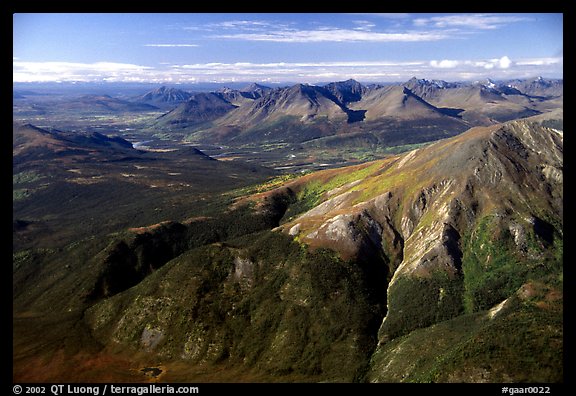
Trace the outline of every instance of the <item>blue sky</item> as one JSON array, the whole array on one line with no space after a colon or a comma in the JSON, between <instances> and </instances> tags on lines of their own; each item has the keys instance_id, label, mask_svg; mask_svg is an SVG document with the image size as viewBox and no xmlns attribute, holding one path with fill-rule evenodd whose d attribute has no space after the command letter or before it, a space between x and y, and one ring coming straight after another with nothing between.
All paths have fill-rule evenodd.
<instances>
[{"instance_id":1,"label":"blue sky","mask_svg":"<svg viewBox=\"0 0 576 396\"><path fill-rule=\"evenodd\" d=\"M316 82L339 81L351 78L364 82L404 81L412 77L456 81L467 80L540 77L563 78L563 14L493 14L485 13L463 14L337 14L323 13L305 14L153 14L46 14L14 14L13 19L13 82L37 81L151 82L175 83L253 81L262 82Z\"/></svg>"}]
</instances>

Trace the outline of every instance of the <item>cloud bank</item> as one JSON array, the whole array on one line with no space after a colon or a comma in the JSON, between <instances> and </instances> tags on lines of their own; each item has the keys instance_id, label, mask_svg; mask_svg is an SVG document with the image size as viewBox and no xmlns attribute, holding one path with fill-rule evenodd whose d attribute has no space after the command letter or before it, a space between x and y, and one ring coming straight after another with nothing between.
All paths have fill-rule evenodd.
<instances>
[{"instance_id":1,"label":"cloud bank","mask_svg":"<svg viewBox=\"0 0 576 396\"><path fill-rule=\"evenodd\" d=\"M224 63L217 62L185 64L173 64L161 63L154 67L131 64L107 62L85 63L51 62L28 62L13 59L13 82L26 82L75 81L82 82L164 82L168 83L253 81L286 82L306 82L310 83L343 80L353 78L363 82L405 81L414 76L432 79L442 79L452 81L475 80L486 78L501 79L534 77L540 75L547 77L563 77L563 57L512 59L506 55L497 58L466 60L448 59L413 61L391 61L291 62L258 63L248 62Z\"/></svg>"}]
</instances>

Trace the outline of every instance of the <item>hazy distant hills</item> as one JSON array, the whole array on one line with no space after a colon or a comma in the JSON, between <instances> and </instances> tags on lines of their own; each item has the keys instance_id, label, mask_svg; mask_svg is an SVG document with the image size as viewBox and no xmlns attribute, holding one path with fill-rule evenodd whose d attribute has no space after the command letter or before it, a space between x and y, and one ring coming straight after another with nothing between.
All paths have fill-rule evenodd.
<instances>
[{"instance_id":1,"label":"hazy distant hills","mask_svg":"<svg viewBox=\"0 0 576 396\"><path fill-rule=\"evenodd\" d=\"M134 101L145 103L159 107L168 107L172 108L177 105L190 99L192 94L184 90L163 86L159 88L148 92L143 95L138 96L134 98Z\"/></svg>"},{"instance_id":2,"label":"hazy distant hills","mask_svg":"<svg viewBox=\"0 0 576 396\"><path fill-rule=\"evenodd\" d=\"M57 104L60 111L75 111L96 113L99 112L141 112L158 110L158 108L152 105L143 103L136 103L126 100L115 98L108 95L101 95L92 94L83 96L70 100L65 100Z\"/></svg>"},{"instance_id":3,"label":"hazy distant hills","mask_svg":"<svg viewBox=\"0 0 576 396\"><path fill-rule=\"evenodd\" d=\"M408 90L398 86L391 86L368 89L357 82L350 80L345 82L330 84L326 87L298 84L290 87L271 90L250 103L244 104L215 120L201 135L200 139L206 141L242 142L261 141L304 142L336 135L340 132L344 134L378 134L385 133L393 123L395 128L411 127L415 120L419 120L430 128L434 128L435 120L445 129L461 132L469 126L461 120L431 105Z\"/></svg>"},{"instance_id":4,"label":"hazy distant hills","mask_svg":"<svg viewBox=\"0 0 576 396\"><path fill-rule=\"evenodd\" d=\"M169 112L158 118L158 124L171 126L175 125L188 126L196 124L200 124L217 119L237 107L215 93L197 93L188 100Z\"/></svg>"},{"instance_id":5,"label":"hazy distant hills","mask_svg":"<svg viewBox=\"0 0 576 396\"><path fill-rule=\"evenodd\" d=\"M94 94L73 98L28 97L19 91L15 91L15 113L21 119L54 115L64 119L74 112L99 114L142 113L151 118L159 117L153 121L146 121L150 131L195 143L237 146L268 144L299 145L305 149L312 147L342 147L348 149L379 147L393 147L427 142L455 135L473 126L488 125L544 113L563 106L563 81L541 78L524 80L460 82L419 79L415 77L405 82L383 85L365 85L352 79L320 85L297 84L285 87L272 88L257 84L251 84L237 89L225 88L210 92L191 92L173 87L163 86L129 99ZM165 114L157 116L162 110Z\"/></svg>"},{"instance_id":6,"label":"hazy distant hills","mask_svg":"<svg viewBox=\"0 0 576 396\"><path fill-rule=\"evenodd\" d=\"M215 92L217 95L235 105L238 106L248 103L263 96L267 92L273 89L256 83L253 83L240 89L233 89L225 87Z\"/></svg>"},{"instance_id":7,"label":"hazy distant hills","mask_svg":"<svg viewBox=\"0 0 576 396\"><path fill-rule=\"evenodd\" d=\"M215 120L237 107L248 106L257 99L261 98L264 94L271 90L271 88L254 83L240 89L223 88L217 91L208 93L198 93L190 96L186 102L181 104L166 114L160 117L157 124L161 126L172 126L176 125L183 127L200 124Z\"/></svg>"}]
</instances>

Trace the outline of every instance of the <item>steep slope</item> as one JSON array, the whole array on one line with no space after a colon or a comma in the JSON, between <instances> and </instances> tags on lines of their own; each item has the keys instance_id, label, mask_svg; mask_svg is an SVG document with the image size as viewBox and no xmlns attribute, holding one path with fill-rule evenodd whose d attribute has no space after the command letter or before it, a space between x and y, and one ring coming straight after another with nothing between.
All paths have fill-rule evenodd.
<instances>
[{"instance_id":1,"label":"steep slope","mask_svg":"<svg viewBox=\"0 0 576 396\"><path fill-rule=\"evenodd\" d=\"M464 84L447 82L442 80L436 80L418 79L413 77L402 85L423 99L431 103L435 103L446 89L455 89L460 87Z\"/></svg>"},{"instance_id":2,"label":"steep slope","mask_svg":"<svg viewBox=\"0 0 576 396\"><path fill-rule=\"evenodd\" d=\"M349 112L359 116L356 122L347 124L345 128L340 128L335 135L308 142L307 146L325 147L352 146L359 147L363 146L372 148L402 146L432 141L456 135L469 128L470 124L460 118L453 109L437 108L424 100L405 87L391 85L382 87L377 87L367 90L360 101L348 103Z\"/></svg>"},{"instance_id":3,"label":"steep slope","mask_svg":"<svg viewBox=\"0 0 576 396\"><path fill-rule=\"evenodd\" d=\"M357 102L361 100L363 95L369 90L358 82L352 79L340 82L336 82L330 83L323 87L330 92L337 98L339 102L345 105L351 102Z\"/></svg>"},{"instance_id":4,"label":"steep slope","mask_svg":"<svg viewBox=\"0 0 576 396\"><path fill-rule=\"evenodd\" d=\"M312 209L281 226L282 230L306 245L333 248L347 258L381 260L388 263L391 275L387 293L388 311L379 331L379 346L373 358L367 379L377 381L476 381L561 380L562 309L561 300L562 238L563 195L562 190L562 134L531 121L515 121L492 127L477 127L459 136L395 158L360 167L346 173L329 171L295 182L291 187L304 202L314 202ZM457 346L450 342L434 347L433 355L422 355L422 350L430 348L425 339L450 327ZM549 341L543 345L529 336L533 332L546 332ZM489 356L489 348L508 348L508 352L495 356ZM399 368L392 362L410 358L410 362ZM525 363L509 363L510 353ZM491 341L482 346L473 344L479 339ZM419 346L401 347L413 340ZM541 359L542 365L533 362L534 355ZM432 363L435 359L445 362L439 366ZM453 320L440 327L433 324ZM477 359L466 358L473 351ZM545 368L550 365L556 368L552 372ZM507 334L497 333L504 328Z\"/></svg>"},{"instance_id":5,"label":"steep slope","mask_svg":"<svg viewBox=\"0 0 576 396\"><path fill-rule=\"evenodd\" d=\"M157 121L157 125L173 126L171 125L186 126L205 123L216 119L231 111L237 107L213 93L198 93L193 96L187 101L169 112L159 117Z\"/></svg>"},{"instance_id":6,"label":"steep slope","mask_svg":"<svg viewBox=\"0 0 576 396\"><path fill-rule=\"evenodd\" d=\"M232 89L225 87L215 92L216 95L230 103L236 106L246 105L244 104L251 103L255 99L252 94L243 92L241 91Z\"/></svg>"}]
</instances>

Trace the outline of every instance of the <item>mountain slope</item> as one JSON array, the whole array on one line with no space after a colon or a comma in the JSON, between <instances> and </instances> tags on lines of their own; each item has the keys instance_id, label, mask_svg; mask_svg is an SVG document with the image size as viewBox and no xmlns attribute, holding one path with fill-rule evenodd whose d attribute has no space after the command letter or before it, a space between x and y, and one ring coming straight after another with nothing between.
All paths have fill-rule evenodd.
<instances>
[{"instance_id":1,"label":"mountain slope","mask_svg":"<svg viewBox=\"0 0 576 396\"><path fill-rule=\"evenodd\" d=\"M464 84L446 82L442 80L434 80L418 79L413 77L402 85L423 99L431 103L436 103L438 99L446 89L455 89L460 87Z\"/></svg>"},{"instance_id":2,"label":"mountain slope","mask_svg":"<svg viewBox=\"0 0 576 396\"><path fill-rule=\"evenodd\" d=\"M29 124L15 124L13 130L13 165L30 165L35 162L42 162L48 160L59 162L106 158L110 159L122 156L139 155L138 151L133 149L131 143L119 137L109 137L96 132L84 133L73 133L62 131L48 131Z\"/></svg>"},{"instance_id":3,"label":"mountain slope","mask_svg":"<svg viewBox=\"0 0 576 396\"><path fill-rule=\"evenodd\" d=\"M354 113L338 102L332 94L323 88L309 85L298 84L287 88L279 88L267 91L260 97L248 103L244 104L216 120L211 128L194 136L194 141L236 144L278 142L287 142L292 143L305 141L335 134L339 127L347 122Z\"/></svg>"},{"instance_id":4,"label":"mountain slope","mask_svg":"<svg viewBox=\"0 0 576 396\"><path fill-rule=\"evenodd\" d=\"M562 266L562 134L528 121L515 121L493 127L475 128L459 136L395 158L360 167L346 175L336 171L328 171L294 183L290 188L307 201L313 200L315 207L283 225L282 230L308 245L335 249L348 258L384 257L392 273L388 286L388 311L379 330L379 346L372 360L368 379L378 381L407 381L420 379L438 381L475 381L560 380L562 371L545 371L546 365L561 366L561 303L561 286L558 282ZM438 367L428 361L434 356L420 354L429 347L425 340L441 329L433 324L453 319L444 325L457 335L460 349L454 349L450 342L433 350L437 355L452 361ZM488 358L489 348L517 348L518 357L526 364L509 364L507 354ZM545 332L550 320L552 324L549 343L539 346L524 329L531 322L530 332ZM491 339L490 346L478 346L468 339L472 335L482 340ZM391 366L391 362L403 358L412 361L401 369ZM399 342L412 342L420 347L401 351ZM415 366L414 359L426 361L427 367ZM542 365L532 363L533 356L541 356ZM314 180L322 180L321 188L314 191ZM506 335L491 332L508 326ZM473 349L478 359L466 358ZM521 342L511 341L520 336Z\"/></svg>"},{"instance_id":5,"label":"mountain slope","mask_svg":"<svg viewBox=\"0 0 576 396\"><path fill-rule=\"evenodd\" d=\"M271 90L273 88L256 83L252 83L240 89L240 93L241 92L248 94L254 98L254 99L258 98L262 96L267 92Z\"/></svg>"},{"instance_id":6,"label":"mountain slope","mask_svg":"<svg viewBox=\"0 0 576 396\"><path fill-rule=\"evenodd\" d=\"M410 90L404 87L395 86L391 86L375 90L364 96L362 100L354 105L354 109L366 109L366 121L374 121L385 117L389 117L404 120L408 120L442 118L447 117L441 110L425 101Z\"/></svg>"},{"instance_id":7,"label":"mountain slope","mask_svg":"<svg viewBox=\"0 0 576 396\"><path fill-rule=\"evenodd\" d=\"M509 197L510 205L518 201L529 202L539 195L541 201L537 208L548 211L550 216L561 214L562 202L560 193L562 164L562 135L532 122L516 121L499 126L474 128L458 137L436 143L425 148L386 160L360 166L348 177L341 178L355 183L349 186L322 196L340 202L333 208L325 202L326 210L315 210L283 226L286 230L298 223L301 233L307 234L308 223L313 226L318 225L318 218L326 220L334 210L333 215L339 214L340 208L347 208L359 215L365 210L368 201L378 198L386 201L388 196L405 211L411 208L409 200L420 201L422 206L429 205L426 195L434 191L444 191L441 195L457 197L482 186L481 193L474 197L475 212L481 208L493 208L503 196L498 190L503 182L506 194L517 194L521 197ZM413 232L415 221L407 211L395 218L400 222L395 227L407 237ZM320 178L325 183L341 174L338 169L309 176L310 179ZM307 183L305 178L288 187L297 190L304 188L300 183ZM530 183L528 190L519 190L519 185L526 186L528 179ZM541 153L540 145L550 149ZM422 209L411 209L423 215ZM356 172L362 179L353 177ZM542 184L539 180L544 180L549 184ZM551 190L555 195L550 197Z\"/></svg>"},{"instance_id":8,"label":"mountain slope","mask_svg":"<svg viewBox=\"0 0 576 396\"><path fill-rule=\"evenodd\" d=\"M295 155L292 151L300 151L298 163L341 163L343 157L377 158L382 150L401 150L407 147L457 135L472 126L491 125L517 118L523 118L550 111L562 106L562 96L551 98L533 97L511 86L489 80L475 83L454 83L438 80L412 79L402 84L366 87L354 80L330 83L320 87L298 84L290 87L267 90L252 87L254 94L227 89L214 93L224 100L238 107L212 120L210 124L202 124L202 118L194 120L194 112L188 117L174 112L169 123L159 122L156 126L168 128L168 133L179 133L172 128L185 128L186 140L198 144L215 144L253 152L252 146L266 146L267 153L283 158Z\"/></svg>"}]
</instances>

